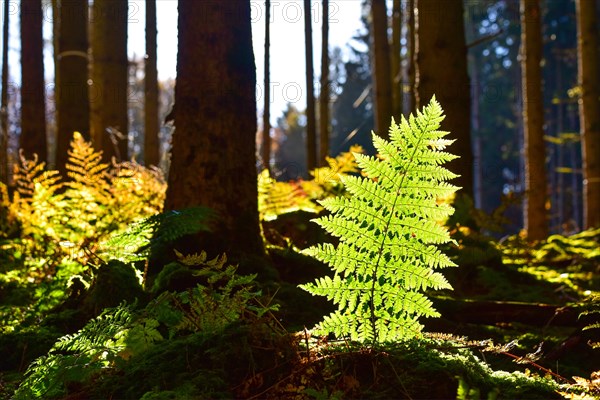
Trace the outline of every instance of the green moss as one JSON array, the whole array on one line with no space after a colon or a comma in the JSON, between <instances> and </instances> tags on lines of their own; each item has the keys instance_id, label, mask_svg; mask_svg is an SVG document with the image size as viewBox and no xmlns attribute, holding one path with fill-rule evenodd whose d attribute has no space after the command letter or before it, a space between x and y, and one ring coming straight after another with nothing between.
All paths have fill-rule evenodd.
<instances>
[{"instance_id":1,"label":"green moss","mask_svg":"<svg viewBox=\"0 0 600 400\"><path fill-rule=\"evenodd\" d=\"M98 315L103 309L115 307L124 301L131 303L137 300L144 299L146 296L138 278L133 268L126 264L116 260L112 260L107 263L100 266L96 272L94 279L90 287L83 300L83 305L84 309L94 315Z\"/></svg>"}]
</instances>

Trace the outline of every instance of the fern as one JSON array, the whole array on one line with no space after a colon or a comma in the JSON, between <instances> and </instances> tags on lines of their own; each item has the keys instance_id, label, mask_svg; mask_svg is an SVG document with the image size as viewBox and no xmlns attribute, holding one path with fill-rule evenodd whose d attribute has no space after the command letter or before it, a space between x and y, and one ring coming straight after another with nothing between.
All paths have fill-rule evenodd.
<instances>
[{"instance_id":1,"label":"fern","mask_svg":"<svg viewBox=\"0 0 600 400\"><path fill-rule=\"evenodd\" d=\"M262 294L254 288L255 275L237 275L235 266L227 265L225 254L208 261L205 251L194 255L176 254L180 263L194 271L194 275L203 276L205 282L183 292L163 292L141 310L133 305L122 304L117 307L104 310L101 315L91 320L77 333L63 336L56 342L48 353L31 363L15 396L15 400L39 398L63 398L74 384L79 387L83 384L93 384L104 374L121 374L133 358L144 353L165 340L164 334L168 334L168 338L183 337L199 332L220 335L227 326L238 321L256 321L267 313L278 309L277 305L265 305L257 299Z\"/></svg>"},{"instance_id":2,"label":"fern","mask_svg":"<svg viewBox=\"0 0 600 400\"><path fill-rule=\"evenodd\" d=\"M133 223L123 232L116 233L100 244L101 254L125 262L139 261L164 251L166 246L178 239L187 235L210 231L210 225L215 217L214 211L205 207L192 207L180 210L172 210L148 217L140 221Z\"/></svg>"},{"instance_id":3,"label":"fern","mask_svg":"<svg viewBox=\"0 0 600 400\"><path fill-rule=\"evenodd\" d=\"M342 177L359 171L353 154L363 152L362 146L355 145L350 148L351 152L344 152L334 158L327 157L328 166L316 168L310 172L314 179L285 182L281 182L271 177L267 169L263 170L258 176L258 194L259 212L261 221L271 221L276 219L281 215L298 211L304 211L310 213L318 213L323 209L315 201L339 194L344 190L341 181Z\"/></svg>"},{"instance_id":4,"label":"fern","mask_svg":"<svg viewBox=\"0 0 600 400\"><path fill-rule=\"evenodd\" d=\"M15 399L50 398L65 394L67 385L72 382L78 382L85 381L107 368L114 368L115 364L123 358L121 352L126 349L127 331L133 326L132 306L122 305L114 309L107 309L101 315L87 323L79 332L71 335L66 335L59 339L47 354L35 360L29 367L19 388L15 394Z\"/></svg>"},{"instance_id":5,"label":"fern","mask_svg":"<svg viewBox=\"0 0 600 400\"><path fill-rule=\"evenodd\" d=\"M131 216L138 216L155 215L162 211L167 186L162 171L155 167L146 168L134 162L129 162L125 161L114 165L111 175L111 191L114 206L120 210L119 215L124 216L123 222L129 223ZM132 197L139 201L131 201Z\"/></svg>"},{"instance_id":6,"label":"fern","mask_svg":"<svg viewBox=\"0 0 600 400\"><path fill-rule=\"evenodd\" d=\"M414 337L423 329L417 318L439 316L432 303L422 292L427 289L451 289L450 285L441 273L433 270L456 265L434 245L451 241L448 231L435 221L452 214L453 207L435 200L453 194L458 188L445 181L457 176L440 165L458 157L442 151L453 142L442 138L448 133L438 130L444 116L439 104L434 97L429 105L398 125L393 120L390 130L390 142L373 134L373 143L379 153L378 157L354 154L364 177L342 176L341 180L351 197L332 197L319 202L332 214L315 220L324 230L341 239L339 245L323 244L309 248L304 252L330 265L335 274L333 278L325 277L299 287L315 295L325 296L339 306L337 310L316 326L316 333L333 335L373 343Z\"/></svg>"},{"instance_id":7,"label":"fern","mask_svg":"<svg viewBox=\"0 0 600 400\"><path fill-rule=\"evenodd\" d=\"M258 207L261 221L271 221L277 219L280 215L297 211L304 211L312 213L316 213L320 211L320 207L311 200L303 189L301 185L295 182L278 182L270 176L269 170L265 169L259 174L258 185Z\"/></svg>"}]
</instances>

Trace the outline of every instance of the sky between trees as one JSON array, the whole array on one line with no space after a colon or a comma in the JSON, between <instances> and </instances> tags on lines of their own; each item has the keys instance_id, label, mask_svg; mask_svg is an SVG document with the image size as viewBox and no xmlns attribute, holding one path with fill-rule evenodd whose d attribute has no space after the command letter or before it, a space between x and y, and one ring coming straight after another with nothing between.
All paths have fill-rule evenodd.
<instances>
[{"instance_id":1,"label":"sky between trees","mask_svg":"<svg viewBox=\"0 0 600 400\"><path fill-rule=\"evenodd\" d=\"M271 94L272 107L271 118L273 124L280 115L288 102L295 104L300 108L304 108L306 103L304 88L305 65L303 57L304 40L303 9L302 1L296 0L271 1L271 55L271 79L272 83ZM158 47L157 54L159 79L164 80L176 77L177 44L177 0L157 0ZM361 29L361 0L330 1L330 48L338 46L344 49L356 31ZM129 0L128 52L130 59L143 57L145 49L145 0ZM264 74L262 62L264 55L264 20L265 16L264 1L260 0L251 1L253 44L258 78ZM10 73L11 81L20 84L20 48L18 8L19 1L13 0L10 4L11 25L10 30ZM46 42L45 55L45 70L47 84L52 82L54 70L51 41L52 33L52 11L49 3L44 5L44 38ZM321 48L322 2L318 0L313 2L313 36L314 54L320 54ZM259 112L262 108L262 82L257 83L257 100ZM315 57L315 71L320 71L320 57Z\"/></svg>"}]
</instances>

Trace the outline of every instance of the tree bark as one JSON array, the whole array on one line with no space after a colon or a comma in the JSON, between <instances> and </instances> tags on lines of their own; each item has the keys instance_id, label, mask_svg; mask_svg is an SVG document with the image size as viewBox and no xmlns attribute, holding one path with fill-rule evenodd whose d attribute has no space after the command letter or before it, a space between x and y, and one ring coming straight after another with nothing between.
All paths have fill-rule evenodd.
<instances>
[{"instance_id":1,"label":"tree bark","mask_svg":"<svg viewBox=\"0 0 600 400\"><path fill-rule=\"evenodd\" d=\"M391 66L392 102L393 103L392 114L398 122L403 112L403 84L401 64L401 51L402 47L401 43L402 31L402 0L394 0L393 3L392 26L391 46L391 56L390 60Z\"/></svg>"},{"instance_id":2,"label":"tree bark","mask_svg":"<svg viewBox=\"0 0 600 400\"><path fill-rule=\"evenodd\" d=\"M271 5L270 0L265 0L265 32L264 55L264 86L263 90L264 96L263 127L262 136L262 157L263 167L270 170L271 148L271 140L270 133L271 129L270 118L270 39L270 21L271 17L270 12Z\"/></svg>"},{"instance_id":3,"label":"tree bark","mask_svg":"<svg viewBox=\"0 0 600 400\"><path fill-rule=\"evenodd\" d=\"M600 92L600 85L598 53L598 35L596 2L592 0L576 0L577 21L578 79L582 92L579 103L582 151L583 186L583 222L584 228L600 227Z\"/></svg>"},{"instance_id":4,"label":"tree bark","mask_svg":"<svg viewBox=\"0 0 600 400\"><path fill-rule=\"evenodd\" d=\"M311 0L304 0L305 45L306 77L307 94L306 121L307 170L311 170L316 168L317 158L316 129L315 107L314 86L314 73L312 32L311 9Z\"/></svg>"},{"instance_id":5,"label":"tree bark","mask_svg":"<svg viewBox=\"0 0 600 400\"><path fill-rule=\"evenodd\" d=\"M416 41L415 0L408 0L406 16L407 20L407 60L408 60L406 73L406 77L408 88L406 102L404 106L404 112L408 115L418 107L416 99L415 71L417 62L416 53Z\"/></svg>"},{"instance_id":6,"label":"tree bark","mask_svg":"<svg viewBox=\"0 0 600 400\"><path fill-rule=\"evenodd\" d=\"M461 157L447 164L446 168L461 176L452 182L462 188L460 193L473 197L473 160L470 129L470 83L467 66L467 47L465 41L465 35L462 0L416 0L418 13L416 17L416 89L419 107L426 105L434 94L444 109L446 117L441 128L451 133L451 138L456 139L451 149L452 153Z\"/></svg>"},{"instance_id":7,"label":"tree bark","mask_svg":"<svg viewBox=\"0 0 600 400\"><path fill-rule=\"evenodd\" d=\"M71 140L75 131L79 132L89 141L89 120L88 75L88 36L87 32L88 10L88 2L84 0L59 0L57 6L58 15L54 19L54 24L58 24L59 36L57 53L55 57L58 62L57 80L55 85L57 130L56 145L56 168L66 176L66 164Z\"/></svg>"},{"instance_id":8,"label":"tree bark","mask_svg":"<svg viewBox=\"0 0 600 400\"><path fill-rule=\"evenodd\" d=\"M22 78L21 93L21 124L20 147L28 158L37 153L39 161L47 162L47 148L45 106L45 86L43 56L42 11L41 0L21 0L20 14L21 20L21 74Z\"/></svg>"},{"instance_id":9,"label":"tree bark","mask_svg":"<svg viewBox=\"0 0 600 400\"><path fill-rule=\"evenodd\" d=\"M255 140L257 127L256 114L256 74L252 44L250 4L249 0L201 1L179 0L177 77L175 93L177 108L175 115L175 131L172 141L172 156L165 209L172 210L201 205L210 207L221 215L221 224L214 229L223 239L222 245L225 251L263 254L262 240L260 236L257 199L256 145Z\"/></svg>"},{"instance_id":10,"label":"tree bark","mask_svg":"<svg viewBox=\"0 0 600 400\"><path fill-rule=\"evenodd\" d=\"M323 18L322 33L321 75L320 88L319 117L320 127L319 131L320 147L320 165L325 166L327 165L326 157L329 156L329 100L330 96L329 85L329 68L330 64L329 53L329 0L322 0L322 18Z\"/></svg>"},{"instance_id":11,"label":"tree bark","mask_svg":"<svg viewBox=\"0 0 600 400\"><path fill-rule=\"evenodd\" d=\"M387 138L392 115L392 97L389 47L387 31L388 25L386 5L384 0L372 0L371 4L372 60L374 94L373 99L375 116L374 121L374 127L377 134L382 137Z\"/></svg>"},{"instance_id":12,"label":"tree bark","mask_svg":"<svg viewBox=\"0 0 600 400\"><path fill-rule=\"evenodd\" d=\"M156 0L146 0L146 47L145 70L145 93L144 114L145 124L144 147L144 158L146 166L154 165L158 166L160 162L159 121L159 107L158 84L157 59L157 31Z\"/></svg>"},{"instance_id":13,"label":"tree bark","mask_svg":"<svg viewBox=\"0 0 600 400\"><path fill-rule=\"evenodd\" d=\"M524 224L529 240L541 240L546 238L548 234L546 203L547 199L547 182L545 166L545 159L546 153L544 140L543 121L543 108L541 66L542 53L541 12L538 0L521 0L520 6L521 22L521 58L522 80L525 172L525 183Z\"/></svg>"},{"instance_id":14,"label":"tree bark","mask_svg":"<svg viewBox=\"0 0 600 400\"><path fill-rule=\"evenodd\" d=\"M127 106L128 96L127 92L128 86L127 31L128 15L128 0L95 0L93 8L93 19L91 24L92 34L92 79L93 83L90 89L90 102L92 114L91 122L92 140L96 148L103 151L103 159L108 162L113 156L118 160L126 160L128 156L128 119Z\"/></svg>"},{"instance_id":15,"label":"tree bark","mask_svg":"<svg viewBox=\"0 0 600 400\"><path fill-rule=\"evenodd\" d=\"M8 153L9 132L8 127L8 52L9 30L9 2L5 0L3 11L3 36L2 59L2 72L1 74L2 84L0 104L0 182L8 185L9 176Z\"/></svg>"}]
</instances>

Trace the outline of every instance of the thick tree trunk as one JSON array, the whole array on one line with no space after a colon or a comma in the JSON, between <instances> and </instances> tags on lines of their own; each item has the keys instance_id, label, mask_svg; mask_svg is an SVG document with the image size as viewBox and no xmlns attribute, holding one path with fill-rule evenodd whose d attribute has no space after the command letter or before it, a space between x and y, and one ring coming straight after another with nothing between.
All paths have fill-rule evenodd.
<instances>
[{"instance_id":1,"label":"thick tree trunk","mask_svg":"<svg viewBox=\"0 0 600 400\"><path fill-rule=\"evenodd\" d=\"M270 118L270 39L270 21L271 17L270 12L271 5L270 0L265 0L265 31L264 54L264 83L263 87L264 99L263 123L262 138L262 159L263 167L270 170L271 148L271 140L270 133L271 129Z\"/></svg>"},{"instance_id":2,"label":"thick tree trunk","mask_svg":"<svg viewBox=\"0 0 600 400\"><path fill-rule=\"evenodd\" d=\"M530 240L540 240L546 238L548 234L546 203L547 199L547 182L545 166L545 159L546 153L544 140L543 121L543 106L541 73L542 43L539 0L521 0L520 6L521 20L521 59L522 79L525 171L525 183L524 226Z\"/></svg>"},{"instance_id":3,"label":"thick tree trunk","mask_svg":"<svg viewBox=\"0 0 600 400\"><path fill-rule=\"evenodd\" d=\"M127 44L128 0L94 0L93 19L91 24L92 34L92 78L93 84L90 90L90 102L92 114L91 122L92 140L96 148L104 152L103 158L108 161L114 156L119 160L126 160L128 156L128 121L127 106L128 72Z\"/></svg>"},{"instance_id":4,"label":"thick tree trunk","mask_svg":"<svg viewBox=\"0 0 600 400\"><path fill-rule=\"evenodd\" d=\"M583 188L583 220L584 228L600 227L600 93L600 73L598 55L598 42L597 13L595 0L576 0L577 24L578 64L578 78L582 93L579 103L582 146Z\"/></svg>"},{"instance_id":5,"label":"thick tree trunk","mask_svg":"<svg viewBox=\"0 0 600 400\"><path fill-rule=\"evenodd\" d=\"M311 0L304 0L305 45L306 77L307 94L306 123L307 166L309 171L315 168L317 163L316 123L315 112L314 82L313 45L312 39Z\"/></svg>"},{"instance_id":6,"label":"thick tree trunk","mask_svg":"<svg viewBox=\"0 0 600 400\"><path fill-rule=\"evenodd\" d=\"M88 2L84 0L60 0L57 5L58 17L53 22L58 25L59 32L58 45L58 53L55 57L58 61L57 81L55 86L57 131L56 144L56 168L66 176L66 164L71 140L75 131L80 132L85 138L89 140L89 110L88 87L88 40L87 30Z\"/></svg>"},{"instance_id":7,"label":"thick tree trunk","mask_svg":"<svg viewBox=\"0 0 600 400\"><path fill-rule=\"evenodd\" d=\"M159 121L159 107L158 84L157 59L157 31L156 0L146 0L146 47L145 70L145 95L144 112L145 124L144 147L144 158L146 166L154 165L158 166L160 162Z\"/></svg>"},{"instance_id":8,"label":"thick tree trunk","mask_svg":"<svg viewBox=\"0 0 600 400\"><path fill-rule=\"evenodd\" d=\"M460 192L473 198L473 160L470 130L470 83L468 73L462 0L416 0L418 11L416 25L416 70L417 104L421 107L429 102L434 94L446 112L446 117L442 124L442 129L451 132L451 138L456 139L451 149L452 153L461 157L445 165L449 170L461 176L452 182L462 188Z\"/></svg>"},{"instance_id":9,"label":"thick tree trunk","mask_svg":"<svg viewBox=\"0 0 600 400\"><path fill-rule=\"evenodd\" d=\"M401 50L402 46L401 42L402 34L402 0L393 0L393 7L392 21L391 52L391 56L390 60L391 64L392 104L393 102L392 114L398 122L403 112L403 84L401 64Z\"/></svg>"},{"instance_id":10,"label":"thick tree trunk","mask_svg":"<svg viewBox=\"0 0 600 400\"><path fill-rule=\"evenodd\" d=\"M21 71L22 75L21 98L21 127L20 146L27 157L37 154L40 161L47 162L47 148L45 106L45 88L43 55L42 8L41 0L21 0L20 14L21 18Z\"/></svg>"},{"instance_id":11,"label":"thick tree trunk","mask_svg":"<svg viewBox=\"0 0 600 400\"><path fill-rule=\"evenodd\" d=\"M387 138L392 115L392 99L390 61L390 52L387 32L388 24L385 0L371 0L372 44L372 70L374 94L373 99L375 113L374 124L375 131L379 136Z\"/></svg>"},{"instance_id":12,"label":"thick tree trunk","mask_svg":"<svg viewBox=\"0 0 600 400\"><path fill-rule=\"evenodd\" d=\"M320 152L319 159L322 166L327 166L326 156L329 156L329 100L330 96L329 85L329 68L330 64L329 53L329 0L323 0L322 7L322 18L323 18L322 33L321 75L320 87L319 118L320 126L319 131L320 147L319 145Z\"/></svg>"},{"instance_id":13,"label":"thick tree trunk","mask_svg":"<svg viewBox=\"0 0 600 400\"><path fill-rule=\"evenodd\" d=\"M258 254L263 252L258 219L255 141L257 127L256 116L256 75L252 45L250 3L246 0L211 1L201 2L179 0L179 34L175 101L177 107L167 194L165 208L171 210L201 205L210 207L220 214L222 221L217 229L223 239L223 250Z\"/></svg>"},{"instance_id":14,"label":"thick tree trunk","mask_svg":"<svg viewBox=\"0 0 600 400\"><path fill-rule=\"evenodd\" d=\"M2 59L2 71L1 75L2 84L0 104L0 183L8 184L9 175L8 156L8 144L9 140L8 119L8 52L9 30L9 2L5 0L3 11L3 36Z\"/></svg>"}]
</instances>

